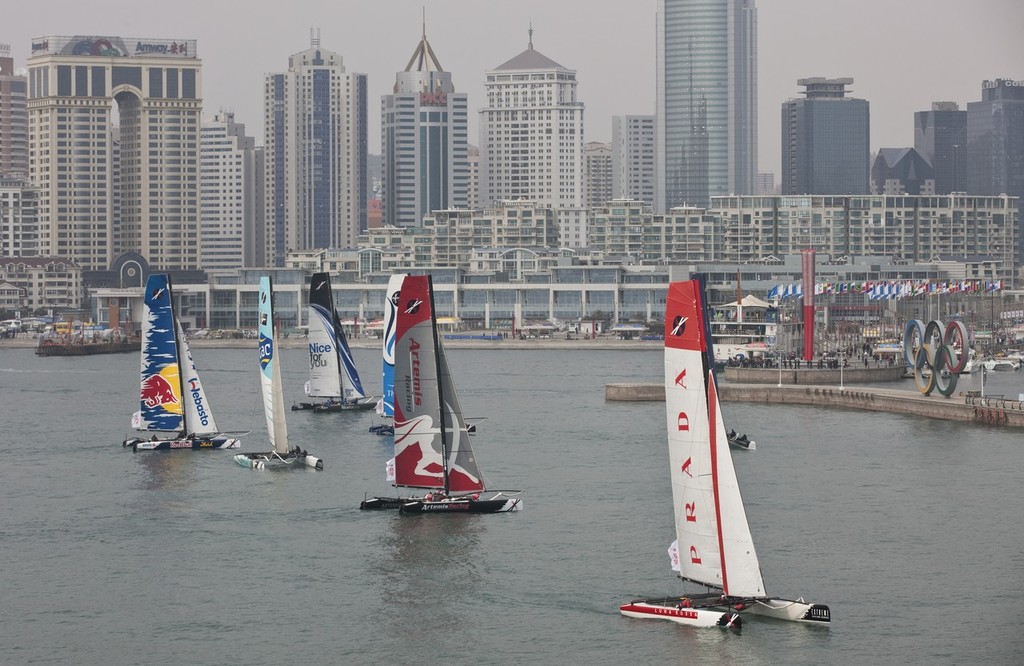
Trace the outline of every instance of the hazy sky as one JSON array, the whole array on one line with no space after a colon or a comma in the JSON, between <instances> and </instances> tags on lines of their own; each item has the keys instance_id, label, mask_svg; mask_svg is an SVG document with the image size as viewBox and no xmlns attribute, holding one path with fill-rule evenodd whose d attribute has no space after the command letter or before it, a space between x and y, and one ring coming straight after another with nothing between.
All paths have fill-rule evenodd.
<instances>
[{"instance_id":1,"label":"hazy sky","mask_svg":"<svg viewBox=\"0 0 1024 666\"><path fill-rule=\"evenodd\" d=\"M610 141L612 115L655 113L655 0L286 0L173 0L165 2L52 0L4 12L0 27L0 43L10 43L16 69L25 67L32 38L49 35L105 35L196 40L203 65L204 108L209 116L221 108L234 110L237 119L262 144L262 86L264 73L285 71L288 56L309 47L310 28L319 27L322 47L342 54L347 69L369 75L370 152L379 153L379 96L391 92L396 72L404 69L419 41L425 9L427 36L444 69L451 72L456 89L469 93L471 143L477 144L477 111L484 105L483 75L527 48L529 23L533 23L535 49L577 73L580 100L585 104L585 140ZM799 94L798 77L854 77L853 95L871 102L871 148L913 146L913 113L940 99L965 104L980 99L981 80L993 78L1024 80L1024 0L757 0L759 66L759 160L761 170L780 173L780 103Z\"/></svg>"}]
</instances>

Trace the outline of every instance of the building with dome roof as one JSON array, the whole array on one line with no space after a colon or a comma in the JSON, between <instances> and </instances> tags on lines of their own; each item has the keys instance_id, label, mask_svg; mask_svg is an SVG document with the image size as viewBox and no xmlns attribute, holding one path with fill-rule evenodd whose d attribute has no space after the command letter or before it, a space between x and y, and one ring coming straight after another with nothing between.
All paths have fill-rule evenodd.
<instances>
[{"instance_id":1,"label":"building with dome roof","mask_svg":"<svg viewBox=\"0 0 1024 666\"><path fill-rule=\"evenodd\" d=\"M577 96L576 72L565 67L534 49L531 27L529 44L526 50L485 74L486 105L480 110L480 206L493 207L504 201L530 201L553 207L558 213L563 244L573 246L585 244L585 218L583 204L584 106Z\"/></svg>"}]
</instances>

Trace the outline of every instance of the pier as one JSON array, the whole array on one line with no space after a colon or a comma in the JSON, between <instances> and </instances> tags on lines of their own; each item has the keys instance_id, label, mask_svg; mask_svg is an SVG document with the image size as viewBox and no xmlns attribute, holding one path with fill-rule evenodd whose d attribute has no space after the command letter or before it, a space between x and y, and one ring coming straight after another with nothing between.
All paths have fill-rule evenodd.
<instances>
[{"instance_id":1,"label":"pier","mask_svg":"<svg viewBox=\"0 0 1024 666\"><path fill-rule=\"evenodd\" d=\"M722 401L821 406L884 412L996 426L1024 427L1024 402L999 395L982 396L976 391L968 391L949 398L936 394L925 396L917 392L889 389L811 385L768 385L723 383L717 388ZM605 401L665 401L664 385L649 383L616 383L605 385Z\"/></svg>"}]
</instances>

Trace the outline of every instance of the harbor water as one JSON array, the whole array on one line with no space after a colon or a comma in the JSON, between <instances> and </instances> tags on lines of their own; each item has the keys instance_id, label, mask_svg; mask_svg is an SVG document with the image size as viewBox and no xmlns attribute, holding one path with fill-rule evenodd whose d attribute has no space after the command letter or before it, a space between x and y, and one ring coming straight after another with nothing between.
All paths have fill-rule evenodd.
<instances>
[{"instance_id":1,"label":"harbor water","mask_svg":"<svg viewBox=\"0 0 1024 666\"><path fill-rule=\"evenodd\" d=\"M138 401L139 358L136 354L40 359L29 349L0 349L0 385L4 462L0 469L0 593L0 662L7 664L731 664L1017 664L1024 653L1024 537L1022 533L1024 432L873 412L725 402L726 424L757 441L757 450L733 453L767 588L774 595L829 604L833 620L830 628L750 618L739 633L628 619L618 615L618 605L638 596L681 592L665 553L673 538L664 403L605 403L605 383L661 381L661 351L448 349L465 414L485 418L472 442L492 488L524 488L524 510L510 515L412 516L357 510L365 494L388 492L383 465L392 455L391 440L369 433L375 414L288 412L290 440L325 460L325 470L252 471L236 465L227 451L138 452L121 448ZM256 349L193 349L221 429L252 431L242 439L244 451L268 447L258 390ZM301 399L306 362L304 349L283 351L287 403ZM1015 397L1024 390L1024 371L988 374L985 391ZM380 392L379 356L373 349L354 349L365 386ZM980 375L961 381L962 390L976 389Z\"/></svg>"}]
</instances>

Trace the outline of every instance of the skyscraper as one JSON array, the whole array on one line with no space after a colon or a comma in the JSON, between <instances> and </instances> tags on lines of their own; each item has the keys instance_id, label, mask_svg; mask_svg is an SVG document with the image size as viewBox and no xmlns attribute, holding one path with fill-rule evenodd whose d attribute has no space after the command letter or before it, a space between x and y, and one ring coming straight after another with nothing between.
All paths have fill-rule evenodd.
<instances>
[{"instance_id":1,"label":"skyscraper","mask_svg":"<svg viewBox=\"0 0 1024 666\"><path fill-rule=\"evenodd\" d=\"M289 57L287 72L267 74L265 78L264 103L266 195L266 255L269 264L281 266L288 251L313 249L354 247L359 233L366 228L367 194L367 75L347 72L340 54L321 48L318 33L311 37L311 48Z\"/></svg>"},{"instance_id":2,"label":"skyscraper","mask_svg":"<svg viewBox=\"0 0 1024 666\"><path fill-rule=\"evenodd\" d=\"M846 97L846 86L853 83L853 78L828 79L817 77L798 80L798 84L805 87L805 99L791 99L782 104L782 194L869 194L870 190L869 103L864 100Z\"/></svg>"},{"instance_id":3,"label":"skyscraper","mask_svg":"<svg viewBox=\"0 0 1024 666\"><path fill-rule=\"evenodd\" d=\"M964 192L966 187L967 151L966 127L967 123L967 112L959 109L955 102L933 102L930 111L914 112L914 148L927 159L933 168L936 194L946 194L957 191Z\"/></svg>"},{"instance_id":4,"label":"skyscraper","mask_svg":"<svg viewBox=\"0 0 1024 666\"><path fill-rule=\"evenodd\" d=\"M34 39L29 61L29 119L30 181L39 187L40 253L73 259L85 270L107 270L117 256L131 251L140 254L157 270L196 269L199 261L198 172L200 119L202 110L201 62L196 55L196 41L84 36L48 36ZM119 144L111 129L119 124ZM118 123L112 117L116 108Z\"/></svg>"},{"instance_id":5,"label":"skyscraper","mask_svg":"<svg viewBox=\"0 0 1024 666\"><path fill-rule=\"evenodd\" d=\"M444 70L427 40L424 27L423 35L404 71L397 73L393 94L383 96L381 116L383 163L382 193L384 224L398 226L419 226L426 215L436 210L468 207L469 169L467 154L468 142L468 102L466 93L456 93L450 73Z\"/></svg>"},{"instance_id":6,"label":"skyscraper","mask_svg":"<svg viewBox=\"0 0 1024 666\"><path fill-rule=\"evenodd\" d=\"M655 117L651 115L629 115L625 116L614 116L612 120L612 198L642 201L652 208L655 204L656 164Z\"/></svg>"},{"instance_id":7,"label":"skyscraper","mask_svg":"<svg viewBox=\"0 0 1024 666\"><path fill-rule=\"evenodd\" d=\"M711 196L753 193L756 186L757 166L757 33L756 10L753 0L659 0L657 23L657 196L656 209L659 213L678 205L708 206Z\"/></svg>"},{"instance_id":8,"label":"skyscraper","mask_svg":"<svg viewBox=\"0 0 1024 666\"><path fill-rule=\"evenodd\" d=\"M480 111L480 205L485 208L495 207L504 201L524 200L548 205L556 209L583 209L583 122L584 104L577 99L576 73L534 50L531 27L528 49L485 74L486 106Z\"/></svg>"},{"instance_id":9,"label":"skyscraper","mask_svg":"<svg viewBox=\"0 0 1024 666\"><path fill-rule=\"evenodd\" d=\"M201 126L200 227L200 265L203 270L236 268L256 266L255 228L257 222L256 155L254 138L246 135L244 124L236 123L232 112L221 112Z\"/></svg>"},{"instance_id":10,"label":"skyscraper","mask_svg":"<svg viewBox=\"0 0 1024 666\"><path fill-rule=\"evenodd\" d=\"M1024 80L995 79L984 81L982 85L982 101L967 103L967 124L966 129L969 165L968 170L968 194L993 195L1006 194L1013 196L1024 197Z\"/></svg>"},{"instance_id":11,"label":"skyscraper","mask_svg":"<svg viewBox=\"0 0 1024 666\"><path fill-rule=\"evenodd\" d=\"M28 155L27 82L26 77L15 74L13 58L9 58L10 48L9 44L0 44L0 178L26 179L28 174Z\"/></svg>"}]
</instances>

